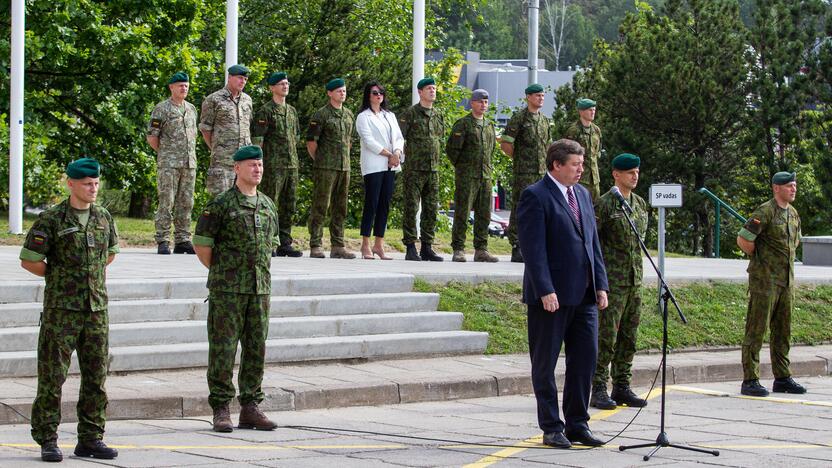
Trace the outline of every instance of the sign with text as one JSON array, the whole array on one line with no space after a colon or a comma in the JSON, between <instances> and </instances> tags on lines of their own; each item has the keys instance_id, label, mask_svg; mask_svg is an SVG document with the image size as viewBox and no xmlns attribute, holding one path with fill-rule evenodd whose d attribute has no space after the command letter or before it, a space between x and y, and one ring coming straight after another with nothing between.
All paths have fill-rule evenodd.
<instances>
[{"instance_id":1,"label":"sign with text","mask_svg":"<svg viewBox=\"0 0 832 468\"><path fill-rule=\"evenodd\" d=\"M679 184L654 184L650 186L649 194L650 202L652 207L681 207L683 203L683 186Z\"/></svg>"}]
</instances>

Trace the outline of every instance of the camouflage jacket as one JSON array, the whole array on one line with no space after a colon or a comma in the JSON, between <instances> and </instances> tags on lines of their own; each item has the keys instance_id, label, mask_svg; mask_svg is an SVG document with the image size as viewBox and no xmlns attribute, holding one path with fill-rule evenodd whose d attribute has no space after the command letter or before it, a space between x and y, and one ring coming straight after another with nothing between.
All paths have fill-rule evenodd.
<instances>
[{"instance_id":1,"label":"camouflage jacket","mask_svg":"<svg viewBox=\"0 0 832 468\"><path fill-rule=\"evenodd\" d=\"M338 109L334 108L331 104L327 104L314 113L310 120L307 133L307 141L316 141L318 145L312 168L345 171L350 171L350 152L351 140L355 131L353 113L345 107Z\"/></svg>"},{"instance_id":2,"label":"camouflage jacket","mask_svg":"<svg viewBox=\"0 0 832 468\"><path fill-rule=\"evenodd\" d=\"M161 102L154 107L148 127L148 136L154 136L159 138L159 148L157 152L157 166L161 168L196 168L197 111L191 103L184 101L182 106L176 106L170 98Z\"/></svg>"},{"instance_id":3,"label":"camouflage jacket","mask_svg":"<svg viewBox=\"0 0 832 468\"><path fill-rule=\"evenodd\" d=\"M44 307L74 310L87 310L98 311L107 309L108 300L105 282L108 257L119 251L116 226L109 212L100 205L91 204L88 223L84 227L72 212L68 199L41 213L29 231L20 254L20 259L36 262L45 260L47 264L45 279Z\"/></svg>"},{"instance_id":4,"label":"camouflage jacket","mask_svg":"<svg viewBox=\"0 0 832 468\"><path fill-rule=\"evenodd\" d=\"M738 235L755 243L755 251L752 256L747 270L749 274L749 289L771 294L772 286L791 287L794 282L794 268L795 254L801 235L801 225L799 216L795 208L791 205L785 209L779 207L773 198L756 208Z\"/></svg>"},{"instance_id":5,"label":"camouflage jacket","mask_svg":"<svg viewBox=\"0 0 832 468\"><path fill-rule=\"evenodd\" d=\"M299 123L295 108L288 104L277 104L271 99L258 109L252 122L252 133L254 145L262 143L264 155L264 160L270 161L270 167L282 169L293 169L298 168L298 159Z\"/></svg>"},{"instance_id":6,"label":"camouflage jacket","mask_svg":"<svg viewBox=\"0 0 832 468\"><path fill-rule=\"evenodd\" d=\"M234 186L216 197L209 203L199 218L193 240L195 245L212 247L212 263L209 270L207 287L212 291L246 294L270 294L271 278L270 274L271 252L279 245L278 232L278 222L273 201L258 190L255 203L251 201Z\"/></svg>"},{"instance_id":7,"label":"camouflage jacket","mask_svg":"<svg viewBox=\"0 0 832 468\"><path fill-rule=\"evenodd\" d=\"M199 127L201 131L212 132L211 165L233 166L233 154L241 147L251 144L250 131L253 107L251 97L242 91L235 101L228 88L224 87L205 98L202 104Z\"/></svg>"},{"instance_id":8,"label":"camouflage jacket","mask_svg":"<svg viewBox=\"0 0 832 468\"><path fill-rule=\"evenodd\" d=\"M417 103L404 111L399 117L399 125L405 140L404 152L407 162L403 166L404 171L411 170L436 172L439 168L439 159L442 149L445 128L444 119L440 111L436 108L428 109Z\"/></svg>"},{"instance_id":9,"label":"camouflage jacket","mask_svg":"<svg viewBox=\"0 0 832 468\"><path fill-rule=\"evenodd\" d=\"M643 273L641 248L618 201L610 192L606 192L596 203L595 208L597 229L610 286L624 287L641 285ZM648 218L649 208L645 200L636 194L632 192L628 202L633 211L631 217L643 241L648 225Z\"/></svg>"},{"instance_id":10,"label":"camouflage jacket","mask_svg":"<svg viewBox=\"0 0 832 468\"><path fill-rule=\"evenodd\" d=\"M589 127L584 127L580 120L570 126L563 137L576 141L581 144L585 151L584 160L584 171L580 181L590 192L594 202L600 197L600 178L598 166L601 152L601 139L602 135L599 127L592 122Z\"/></svg>"},{"instance_id":11,"label":"camouflage jacket","mask_svg":"<svg viewBox=\"0 0 832 468\"><path fill-rule=\"evenodd\" d=\"M492 174L492 158L496 141L496 134L494 124L486 118L478 120L470 113L464 117L458 120L454 125L447 143L446 152L455 169L457 174L475 179L480 178L490 178Z\"/></svg>"},{"instance_id":12,"label":"camouflage jacket","mask_svg":"<svg viewBox=\"0 0 832 468\"><path fill-rule=\"evenodd\" d=\"M528 111L528 107L512 114L502 137L502 141L513 144L514 149L513 156L513 174L533 174L541 176L546 172L545 164L547 148L551 142L550 125L550 120L540 112L534 114Z\"/></svg>"}]
</instances>

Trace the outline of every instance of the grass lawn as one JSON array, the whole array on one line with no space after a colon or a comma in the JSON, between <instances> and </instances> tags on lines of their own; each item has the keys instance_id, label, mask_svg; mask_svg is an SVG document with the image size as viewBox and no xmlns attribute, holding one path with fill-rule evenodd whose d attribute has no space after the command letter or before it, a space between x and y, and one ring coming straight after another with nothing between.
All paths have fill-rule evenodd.
<instances>
[{"instance_id":1,"label":"grass lawn","mask_svg":"<svg viewBox=\"0 0 832 468\"><path fill-rule=\"evenodd\" d=\"M466 330L485 331L490 334L487 354L526 353L528 349L525 306L520 302L521 285L517 284L484 283L477 285L454 283L442 286L416 281L415 290L423 292L436 292L440 294L439 310L463 312L465 316L463 326ZM674 292L689 322L687 326L681 323L674 309L670 309L669 334L670 349L703 347L739 346L743 338L747 298L745 285L726 283L699 283L674 288ZM832 340L832 328L828 325L832 320L832 286L806 286L797 287L792 322L792 344L814 344ZM656 305L656 287L643 288L643 301L638 342L638 350L656 350L660 348L662 321Z\"/></svg>"}]
</instances>

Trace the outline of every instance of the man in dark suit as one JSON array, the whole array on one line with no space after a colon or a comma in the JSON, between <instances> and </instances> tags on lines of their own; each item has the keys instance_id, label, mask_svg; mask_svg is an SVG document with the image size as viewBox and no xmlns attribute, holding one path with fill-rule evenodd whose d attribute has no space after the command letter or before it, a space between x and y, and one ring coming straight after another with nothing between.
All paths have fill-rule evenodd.
<instances>
[{"instance_id":1,"label":"man in dark suit","mask_svg":"<svg viewBox=\"0 0 832 468\"><path fill-rule=\"evenodd\" d=\"M588 428L588 403L597 354L598 311L607 307L607 278L597 233L591 196L588 190L578 183L582 175L584 149L575 141L561 138L547 149L547 175L523 191L517 207L518 237L525 264L523 299L528 308L528 330L533 386L537 401L539 426L544 431L543 444L559 448L569 448L572 443L593 446L604 445ZM566 363L563 409L565 423L560 418L554 371L562 344L565 345Z\"/></svg>"}]
</instances>

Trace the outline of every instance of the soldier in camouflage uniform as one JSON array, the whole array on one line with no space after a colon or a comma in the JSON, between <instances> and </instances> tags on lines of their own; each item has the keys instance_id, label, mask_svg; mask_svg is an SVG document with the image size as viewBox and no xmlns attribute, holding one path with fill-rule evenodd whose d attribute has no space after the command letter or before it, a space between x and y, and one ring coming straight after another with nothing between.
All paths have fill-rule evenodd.
<instances>
[{"instance_id":1,"label":"soldier in camouflage uniform","mask_svg":"<svg viewBox=\"0 0 832 468\"><path fill-rule=\"evenodd\" d=\"M601 152L601 129L593 123L596 112L596 102L586 98L580 98L576 103L580 119L569 127L563 137L576 141L585 149L584 170L580 181L591 193L593 202L597 201L600 196L600 181L598 165Z\"/></svg>"},{"instance_id":2,"label":"soldier in camouflage uniform","mask_svg":"<svg viewBox=\"0 0 832 468\"><path fill-rule=\"evenodd\" d=\"M263 147L264 157L264 172L260 190L271 198L278 207L280 234L280 246L273 251L273 256L301 257L302 252L293 248L291 233L296 206L296 193L298 181L298 164L297 147L299 139L299 126L297 114L294 107L285 102L291 85L285 72L274 72L266 79L273 97L258 109L252 122L252 130L253 142Z\"/></svg>"},{"instance_id":3,"label":"soldier in camouflage uniform","mask_svg":"<svg viewBox=\"0 0 832 468\"><path fill-rule=\"evenodd\" d=\"M344 235L344 224L347 213L350 166L350 154L351 140L355 131L353 113L343 105L347 92L344 80L339 77L329 81L325 86L329 99L329 103L315 112L310 120L307 135L307 150L313 161L313 197L309 221L310 243L310 258L325 258L322 248L323 225L328 209L330 214L331 258L353 259L356 255L345 248Z\"/></svg>"},{"instance_id":4,"label":"soldier in camouflage uniform","mask_svg":"<svg viewBox=\"0 0 832 468\"><path fill-rule=\"evenodd\" d=\"M171 94L170 98L157 104L152 111L147 134L147 142L157 153L157 175L158 207L155 219L157 254L170 254L169 241L170 229L172 218L174 226L174 253L183 253L194 254L190 230L191 213L194 201L194 188L196 176L196 159L197 115L195 107L185 100L189 89L189 76L183 72L177 72L169 79L168 86Z\"/></svg>"},{"instance_id":5,"label":"soldier in camouflage uniform","mask_svg":"<svg viewBox=\"0 0 832 468\"><path fill-rule=\"evenodd\" d=\"M104 385L108 367L108 300L105 282L106 268L119 250L117 233L114 221L106 209L94 203L97 197L100 169L98 162L90 158L83 158L68 164L66 171L70 198L42 212L28 233L20 254L21 266L34 274L45 278L44 303L38 341L38 388L31 415L32 437L41 447L41 456L44 461L61 461L63 456L57 444L57 429L61 419L61 388L66 379L73 351L77 352L81 381L77 411L77 425L78 443L74 451L77 456L113 459L119 453L103 444L107 398Z\"/></svg>"},{"instance_id":6,"label":"soldier in camouflage uniform","mask_svg":"<svg viewBox=\"0 0 832 468\"><path fill-rule=\"evenodd\" d=\"M438 177L439 159L445 127L442 113L433 107L436 97L436 87L434 78L426 77L416 83L420 101L407 109L399 116L399 125L405 140L404 152L408 163L403 165L403 180L404 210L402 223L403 233L403 243L406 248L406 260L444 261L442 257L436 254L432 248L436 226L439 185ZM416 218L421 203L420 229L421 245L418 254L415 246L417 235Z\"/></svg>"},{"instance_id":7,"label":"soldier in camouflage uniform","mask_svg":"<svg viewBox=\"0 0 832 468\"><path fill-rule=\"evenodd\" d=\"M213 196L223 193L234 185L234 175L232 158L238 148L251 144L250 131L253 107L251 97L243 91L248 79L249 69L240 64L229 67L226 86L206 97L202 104L199 128L206 143L211 152L211 160L206 179L206 190Z\"/></svg>"},{"instance_id":8,"label":"soldier in camouflage uniform","mask_svg":"<svg viewBox=\"0 0 832 468\"><path fill-rule=\"evenodd\" d=\"M471 112L454 124L446 146L447 156L455 168L454 219L452 234L453 262L466 262L464 249L469 213L473 206L474 214L474 262L498 262L497 258L487 251L488 231L491 215L490 207L492 188L492 158L496 142L496 134L493 122L486 119L485 114L488 108L488 94L486 90L478 89L472 92L471 103Z\"/></svg>"},{"instance_id":9,"label":"soldier in camouflage uniform","mask_svg":"<svg viewBox=\"0 0 832 468\"><path fill-rule=\"evenodd\" d=\"M262 387L265 357L265 342L268 336L271 280L270 272L271 254L278 241L278 223L273 202L257 188L263 174L262 150L257 146L244 146L235 152L233 158L236 181L234 186L211 201L199 218L194 238L194 242L199 260L208 268L209 310L207 325L208 329L209 355L207 376L209 391L209 403L213 410L213 431L230 433L233 429L228 405L236 394L232 379L238 342L241 348L240 366L238 375L240 412L238 428L268 430L276 429L276 424L268 419L257 406L264 398Z\"/></svg>"},{"instance_id":10,"label":"soldier in camouflage uniform","mask_svg":"<svg viewBox=\"0 0 832 468\"><path fill-rule=\"evenodd\" d=\"M751 259L748 267L749 301L746 320L745 335L742 346L742 361L744 377L741 387L741 394L762 397L768 395L768 391L759 382L759 356L766 328L770 323L770 351L772 372L775 378L772 392L803 394L807 390L791 378L789 357L792 307L794 295L794 269L795 253L801 237L801 225L799 216L793 205L797 190L795 173L779 172L772 177L773 198L756 209L740 231L736 243Z\"/></svg>"},{"instance_id":11,"label":"soldier in camouflage uniform","mask_svg":"<svg viewBox=\"0 0 832 468\"><path fill-rule=\"evenodd\" d=\"M597 200L595 207L598 234L606 267L610 291L608 309L599 315L598 338L598 354L590 402L591 406L602 409L612 409L619 405L642 407L647 405L647 401L636 396L630 387L632 362L636 349L637 332L640 318L642 272L642 260L640 244L630 225L616 196L610 190ZM612 162L615 185L632 209L631 217L643 241L648 225L648 204L634 192L639 178L640 157L625 153L615 157ZM613 389L611 398L607 393L606 386L611 373Z\"/></svg>"},{"instance_id":12,"label":"soldier in camouflage uniform","mask_svg":"<svg viewBox=\"0 0 832 468\"><path fill-rule=\"evenodd\" d=\"M527 107L513 114L502 137L501 148L505 153L513 159L513 177L511 193L513 202L507 234L508 239L512 246L511 262L524 262L517 240L516 206L514 205L525 188L541 179L546 172L545 168L546 150L551 142L550 125L550 120L539 111L544 103L545 95L543 87L538 84L532 84L525 89Z\"/></svg>"}]
</instances>

